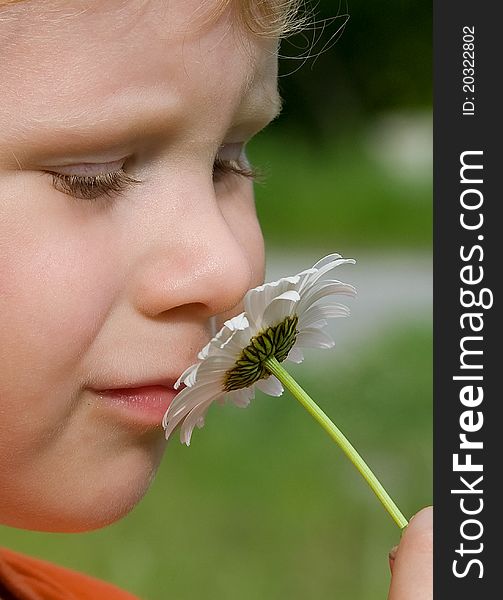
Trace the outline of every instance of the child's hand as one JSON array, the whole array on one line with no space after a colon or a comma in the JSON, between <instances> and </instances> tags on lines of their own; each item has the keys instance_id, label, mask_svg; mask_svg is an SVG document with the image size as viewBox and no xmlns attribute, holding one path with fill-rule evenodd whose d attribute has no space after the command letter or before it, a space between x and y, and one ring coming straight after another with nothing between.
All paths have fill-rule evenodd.
<instances>
[{"instance_id":1,"label":"child's hand","mask_svg":"<svg viewBox=\"0 0 503 600\"><path fill-rule=\"evenodd\" d=\"M422 510L412 518L404 533L397 550L390 553L390 566L392 573L392 578L388 600L431 600L433 596L433 562L432 558L433 548L433 510L431 506Z\"/></svg>"}]
</instances>

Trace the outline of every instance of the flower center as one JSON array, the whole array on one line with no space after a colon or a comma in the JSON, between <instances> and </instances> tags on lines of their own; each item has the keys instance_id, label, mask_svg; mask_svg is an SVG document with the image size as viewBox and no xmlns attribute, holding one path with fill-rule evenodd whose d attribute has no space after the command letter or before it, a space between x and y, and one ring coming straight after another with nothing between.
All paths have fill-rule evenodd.
<instances>
[{"instance_id":1,"label":"flower center","mask_svg":"<svg viewBox=\"0 0 503 600\"><path fill-rule=\"evenodd\" d=\"M250 344L243 349L235 366L225 374L223 390L227 392L248 387L257 381L269 377L271 373L263 364L267 358L274 357L280 362L284 361L295 343L298 332L296 328L298 321L298 315L292 315L277 325L266 330L251 338Z\"/></svg>"}]
</instances>

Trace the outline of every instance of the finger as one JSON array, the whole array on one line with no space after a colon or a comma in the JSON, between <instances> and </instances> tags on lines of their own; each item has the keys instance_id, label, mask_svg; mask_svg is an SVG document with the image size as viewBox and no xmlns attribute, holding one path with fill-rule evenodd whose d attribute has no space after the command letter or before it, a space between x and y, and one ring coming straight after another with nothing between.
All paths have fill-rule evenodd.
<instances>
[{"instance_id":1,"label":"finger","mask_svg":"<svg viewBox=\"0 0 503 600\"><path fill-rule=\"evenodd\" d=\"M422 510L413 517L403 534L402 538L395 555L394 560L389 560L392 567L392 578L388 600L431 600L433 596L433 566L432 562L433 540L433 510L431 506Z\"/></svg>"}]
</instances>

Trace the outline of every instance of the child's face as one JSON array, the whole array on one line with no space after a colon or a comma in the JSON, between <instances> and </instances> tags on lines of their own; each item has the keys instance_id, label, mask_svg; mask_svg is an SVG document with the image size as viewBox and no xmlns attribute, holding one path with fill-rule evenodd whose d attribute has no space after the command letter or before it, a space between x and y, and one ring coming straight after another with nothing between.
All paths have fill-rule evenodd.
<instances>
[{"instance_id":1,"label":"child's face","mask_svg":"<svg viewBox=\"0 0 503 600\"><path fill-rule=\"evenodd\" d=\"M101 527L125 515L143 496L166 448L162 426L136 423L122 409L109 407L90 388L126 387L163 377L175 381L210 337L209 316L219 315L217 325L242 310L240 303L247 289L261 283L264 275L263 241L256 216L251 181L231 173L211 178L215 156L225 160L239 157L241 145L273 119L277 107L275 42L253 41L240 45L226 18L199 32L194 27L199 0L154 1L138 0L56 0L26 2L0 11L1 66L0 139L0 523L42 530L77 531ZM143 182L128 186L112 200L75 198L55 187L50 172L81 176L116 171L123 165L127 173Z\"/></svg>"}]
</instances>

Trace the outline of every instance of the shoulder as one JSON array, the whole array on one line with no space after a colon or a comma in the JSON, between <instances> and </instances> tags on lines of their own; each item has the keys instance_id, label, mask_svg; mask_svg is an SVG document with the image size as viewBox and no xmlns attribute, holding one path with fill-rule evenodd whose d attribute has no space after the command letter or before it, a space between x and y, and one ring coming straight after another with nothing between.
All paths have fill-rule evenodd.
<instances>
[{"instance_id":1,"label":"shoulder","mask_svg":"<svg viewBox=\"0 0 503 600\"><path fill-rule=\"evenodd\" d=\"M136 596L113 585L95 578L89 575L56 565L47 561L26 555L4 548L0 548L0 590L3 588L20 600L30 600L34 598L53 600L140 600Z\"/></svg>"}]
</instances>

